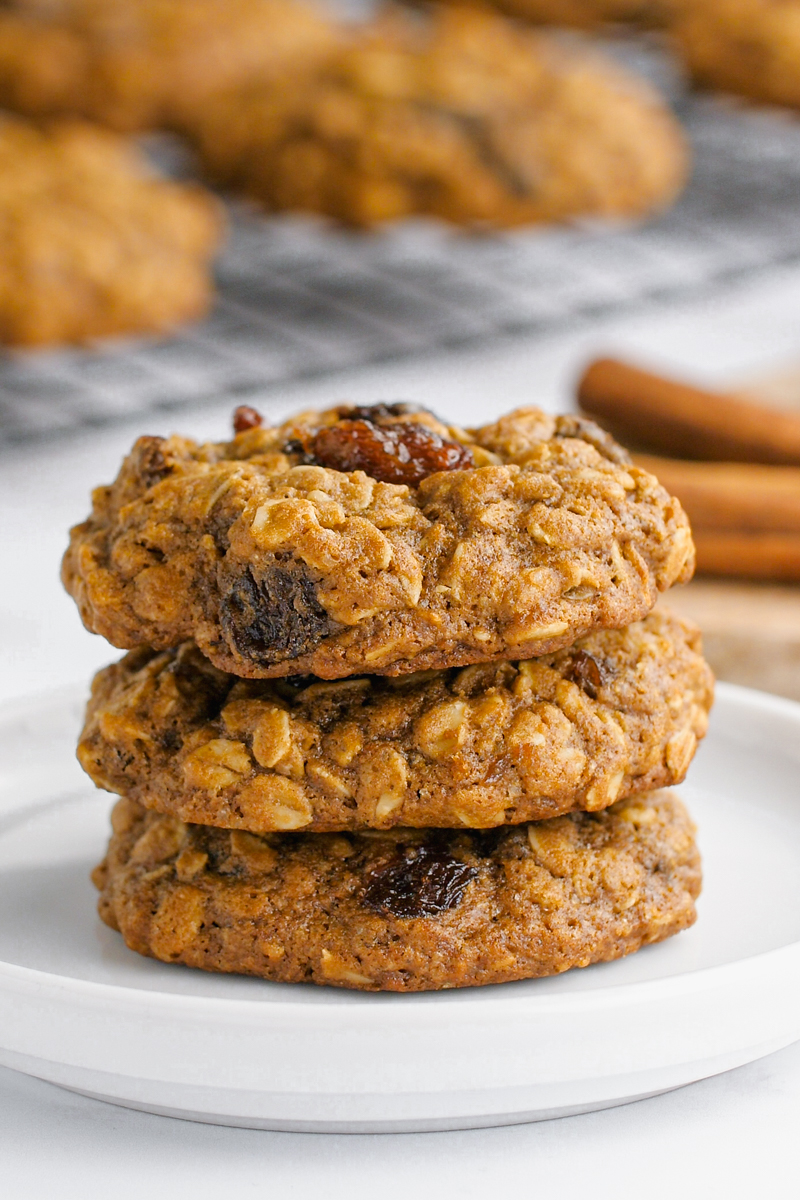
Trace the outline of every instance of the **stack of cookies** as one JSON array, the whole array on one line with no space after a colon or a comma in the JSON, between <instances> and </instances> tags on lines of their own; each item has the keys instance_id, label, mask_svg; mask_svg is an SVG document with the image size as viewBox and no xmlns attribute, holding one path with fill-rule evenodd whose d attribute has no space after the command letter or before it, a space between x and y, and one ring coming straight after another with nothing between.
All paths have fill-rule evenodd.
<instances>
[{"instance_id":1,"label":"stack of cookies","mask_svg":"<svg viewBox=\"0 0 800 1200\"><path fill-rule=\"evenodd\" d=\"M681 781L706 726L713 684L694 629L653 606L659 592L691 575L694 546L680 504L591 421L527 408L468 432L405 404L310 412L270 429L252 409L237 409L233 441L202 445L181 437L139 439L112 486L96 489L91 517L73 530L63 576L87 626L131 653L96 677L78 754L96 784L119 794L107 856L95 873L102 917L138 953L209 970L370 990L416 991L536 977L619 957L691 925L701 877L691 821L677 797L660 789Z\"/></svg>"}]
</instances>

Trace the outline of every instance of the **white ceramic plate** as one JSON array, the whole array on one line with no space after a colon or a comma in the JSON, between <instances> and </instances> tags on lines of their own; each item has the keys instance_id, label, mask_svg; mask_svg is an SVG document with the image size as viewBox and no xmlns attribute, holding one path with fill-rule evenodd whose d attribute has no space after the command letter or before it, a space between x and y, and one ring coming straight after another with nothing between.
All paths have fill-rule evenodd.
<instances>
[{"instance_id":1,"label":"white ceramic plate","mask_svg":"<svg viewBox=\"0 0 800 1200\"><path fill-rule=\"evenodd\" d=\"M722 685L708 737L681 792L698 821L706 875L698 925L678 937L623 960L544 980L413 996L371 995L205 974L140 958L96 918L88 872L104 851L110 798L86 785L72 754L82 706L78 697L62 696L0 712L0 1062L54 1083L127 1106L210 1122L279 1129L329 1131L430 1130L530 1121L610 1106L677 1087L755 1059L800 1037L800 705Z\"/></svg>"}]
</instances>

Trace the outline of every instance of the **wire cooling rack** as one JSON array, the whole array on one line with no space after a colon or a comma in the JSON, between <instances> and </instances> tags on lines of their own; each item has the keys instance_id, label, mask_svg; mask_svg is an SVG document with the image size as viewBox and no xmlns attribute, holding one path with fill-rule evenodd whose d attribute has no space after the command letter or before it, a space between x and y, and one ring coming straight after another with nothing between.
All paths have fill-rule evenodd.
<instances>
[{"instance_id":1,"label":"wire cooling rack","mask_svg":"<svg viewBox=\"0 0 800 1200\"><path fill-rule=\"evenodd\" d=\"M747 109L711 98L681 95L665 59L646 51L647 72L666 78L695 150L694 179L678 205L654 223L634 228L588 226L531 230L493 236L460 235L434 223L414 222L369 235L351 233L301 218L266 219L244 209L234 210L232 237L218 267L219 300L209 319L168 340L130 340L93 348L7 355L0 359L0 443L48 435L71 428L213 399L261 397L280 382L513 333L560 330L597 314L633 307L646 300L687 297L800 258L800 123L775 110Z\"/></svg>"}]
</instances>

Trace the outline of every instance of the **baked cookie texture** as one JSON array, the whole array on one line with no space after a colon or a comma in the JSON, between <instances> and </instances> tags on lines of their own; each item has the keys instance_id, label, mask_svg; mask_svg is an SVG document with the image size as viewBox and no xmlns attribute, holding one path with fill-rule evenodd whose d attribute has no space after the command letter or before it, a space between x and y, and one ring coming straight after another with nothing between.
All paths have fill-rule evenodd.
<instances>
[{"instance_id":1,"label":"baked cookie texture","mask_svg":"<svg viewBox=\"0 0 800 1200\"><path fill-rule=\"evenodd\" d=\"M95 490L91 517L73 530L63 565L63 581L79 607L85 625L121 648L169 649L189 639L220 669L243 677L264 678L310 673L328 679L358 674L395 674L548 654L597 629L622 627L647 615L660 591L692 575L694 553L688 521L680 506L648 472L634 466L611 438L585 419L524 408L476 430L464 431L402 404L301 414L277 428L247 428L228 443L199 445L185 438L140 438L112 485Z\"/></svg>"},{"instance_id":2,"label":"baked cookie texture","mask_svg":"<svg viewBox=\"0 0 800 1200\"><path fill-rule=\"evenodd\" d=\"M800 0L672 0L675 7L675 22L672 31L684 60L697 81L709 87L739 94L755 100L800 108Z\"/></svg>"},{"instance_id":3,"label":"baked cookie texture","mask_svg":"<svg viewBox=\"0 0 800 1200\"><path fill-rule=\"evenodd\" d=\"M119 130L129 131L161 127L182 128L216 91L255 77L265 81L281 71L307 67L330 52L339 36L332 22L301 0L18 0L0 13L0 103L31 115L70 113L90 117Z\"/></svg>"},{"instance_id":4,"label":"baked cookie texture","mask_svg":"<svg viewBox=\"0 0 800 1200\"><path fill-rule=\"evenodd\" d=\"M174 817L148 812L129 798L118 801L112 816L113 833L105 861L94 872L101 916L138 953L207 970L245 974L283 982L308 982L363 990L407 992L488 984L548 975L620 957L692 925L702 878L693 825L681 802L671 793L656 792L633 803L621 802L600 813L567 815L549 821L484 832L399 830L353 834L252 834L184 824Z\"/></svg>"},{"instance_id":5,"label":"baked cookie texture","mask_svg":"<svg viewBox=\"0 0 800 1200\"><path fill-rule=\"evenodd\" d=\"M222 213L216 201L202 188L177 184L155 177L142 155L117 135L80 122L58 122L41 128L19 118L0 116L0 341L24 346L79 341L105 335L169 331L182 322L202 316L211 304L212 288L209 263L222 236Z\"/></svg>"},{"instance_id":6,"label":"baked cookie texture","mask_svg":"<svg viewBox=\"0 0 800 1200\"><path fill-rule=\"evenodd\" d=\"M97 674L78 751L79 762L98 785L186 821L260 833L279 830L337 831L398 826L480 828L547 818L574 810L598 811L630 795L681 782L707 725L714 681L701 653L699 631L661 610L623 630L598 632L555 654L521 663L497 663L390 678L369 676L323 683L310 678L247 682L217 671L190 642L175 651L138 650Z\"/></svg>"},{"instance_id":7,"label":"baked cookie texture","mask_svg":"<svg viewBox=\"0 0 800 1200\"><path fill-rule=\"evenodd\" d=\"M464 225L509 226L581 216L638 217L667 206L682 188L687 174L687 147L677 122L650 87L592 52L567 46L552 36L523 29L490 12L458 7L437 9L426 18L388 14L360 31L315 74L285 79L280 86L238 87L201 111L193 134L208 173L220 184L246 192L271 210L306 210L360 226L421 213Z\"/></svg>"}]
</instances>

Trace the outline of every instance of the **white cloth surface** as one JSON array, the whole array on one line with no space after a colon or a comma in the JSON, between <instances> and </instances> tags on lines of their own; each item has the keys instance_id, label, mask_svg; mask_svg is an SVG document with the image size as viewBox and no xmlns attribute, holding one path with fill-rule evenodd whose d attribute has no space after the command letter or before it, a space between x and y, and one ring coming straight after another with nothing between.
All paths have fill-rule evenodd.
<instances>
[{"instance_id":1,"label":"white cloth surface","mask_svg":"<svg viewBox=\"0 0 800 1200\"><path fill-rule=\"evenodd\" d=\"M358 1137L280 1134L210 1127L136 1113L77 1096L0 1069L0 1194L10 1198L137 1197L291 1196L297 1200L375 1195L387 1200L413 1193L439 1198L522 1196L626 1200L628 1196L793 1197L800 1195L796 1145L800 1120L800 1043L738 1071L624 1108L529 1126L461 1133ZM478 351L406 361L308 383L265 395L263 408L272 416L305 405L401 398L418 401L463 424L479 423L517 404L534 403L550 408L569 408L572 383L584 363L597 354L615 353L707 383L735 380L800 360L800 270L787 268L753 284L677 307L650 306L634 316L596 323L554 340L522 339ZM72 604L58 586L58 565L68 525L86 515L88 489L113 477L119 460L137 433L167 433L175 427L200 437L227 437L230 413L208 405L201 410L150 420L146 429L126 425L6 451L0 459L0 701L83 680L117 653L81 628Z\"/></svg>"}]
</instances>

